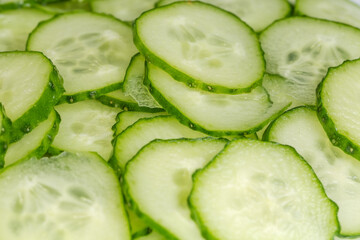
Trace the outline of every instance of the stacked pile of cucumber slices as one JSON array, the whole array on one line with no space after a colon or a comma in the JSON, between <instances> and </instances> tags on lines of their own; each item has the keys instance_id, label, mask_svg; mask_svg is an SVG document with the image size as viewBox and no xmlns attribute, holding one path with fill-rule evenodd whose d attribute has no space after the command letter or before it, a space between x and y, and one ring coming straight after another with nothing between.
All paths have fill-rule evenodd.
<instances>
[{"instance_id":1,"label":"stacked pile of cucumber slices","mask_svg":"<svg viewBox=\"0 0 360 240\"><path fill-rule=\"evenodd\" d=\"M360 239L360 0L206 0L200 1L142 0L0 0L0 240L208 240L325 240Z\"/></svg>"}]
</instances>

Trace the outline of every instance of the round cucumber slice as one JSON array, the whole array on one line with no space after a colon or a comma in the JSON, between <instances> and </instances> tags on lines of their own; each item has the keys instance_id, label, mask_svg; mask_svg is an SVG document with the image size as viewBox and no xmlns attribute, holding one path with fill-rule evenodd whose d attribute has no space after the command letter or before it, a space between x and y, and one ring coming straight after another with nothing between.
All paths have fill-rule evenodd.
<instances>
[{"instance_id":1,"label":"round cucumber slice","mask_svg":"<svg viewBox=\"0 0 360 240\"><path fill-rule=\"evenodd\" d=\"M27 44L27 49L41 51L45 54L52 60L59 70L64 79L65 94L61 101L66 101L73 102L95 97L101 94L118 89L121 85L124 78L126 69L132 56L136 53L136 49L133 44L131 30L130 26L110 16L87 12L72 12L70 13L60 14L49 20L41 23L30 35Z\"/></svg>"},{"instance_id":2,"label":"round cucumber slice","mask_svg":"<svg viewBox=\"0 0 360 240\"><path fill-rule=\"evenodd\" d=\"M341 148L346 153L360 160L360 126L358 120L360 116L360 104L354 104L360 102L360 97L358 93L360 90L360 59L352 61L348 61L337 67L330 69L327 75L318 87L318 116L328 136L333 144Z\"/></svg>"},{"instance_id":3,"label":"round cucumber slice","mask_svg":"<svg viewBox=\"0 0 360 240\"><path fill-rule=\"evenodd\" d=\"M98 155L86 153L64 153L56 157L38 159L32 158L17 163L4 169L0 175L0 196L7 196L0 198L0 239L35 240L43 239L52 240L100 240L130 240L131 238L118 180L113 171Z\"/></svg>"},{"instance_id":4,"label":"round cucumber slice","mask_svg":"<svg viewBox=\"0 0 360 240\"><path fill-rule=\"evenodd\" d=\"M311 168L292 148L269 142L263 142L256 140L240 139L230 142L208 165L193 176L194 185L189 200L190 206L194 218L202 229L205 239L220 239L224 240L239 239L256 240L260 239L293 240L330 240L338 230L337 213L337 207L332 201L328 199L321 184Z\"/></svg>"},{"instance_id":5,"label":"round cucumber slice","mask_svg":"<svg viewBox=\"0 0 360 240\"><path fill-rule=\"evenodd\" d=\"M261 44L265 54L267 72L273 74L277 74L287 79L287 83L290 94L293 95L297 102L302 105L315 105L316 101L316 88L322 79L326 74L329 67L337 66L345 60L360 58L360 30L351 26L339 23L305 17L291 17L276 22L261 33L260 38Z\"/></svg>"},{"instance_id":6,"label":"round cucumber slice","mask_svg":"<svg viewBox=\"0 0 360 240\"><path fill-rule=\"evenodd\" d=\"M191 86L209 91L228 93L248 91L255 86L259 84L264 72L264 61L257 37L251 28L234 15L211 5L199 2L193 2L189 5L186 1L172 4L143 13L135 22L134 29L134 41L140 52L153 64L164 69L177 80L185 82Z\"/></svg>"}]
</instances>

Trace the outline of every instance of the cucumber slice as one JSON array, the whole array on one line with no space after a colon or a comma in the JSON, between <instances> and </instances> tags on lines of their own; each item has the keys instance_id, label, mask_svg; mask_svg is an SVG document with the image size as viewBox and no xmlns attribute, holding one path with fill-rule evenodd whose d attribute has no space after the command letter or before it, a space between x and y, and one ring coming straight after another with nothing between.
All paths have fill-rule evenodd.
<instances>
[{"instance_id":1,"label":"cucumber slice","mask_svg":"<svg viewBox=\"0 0 360 240\"><path fill-rule=\"evenodd\" d=\"M57 153L61 150L70 151L89 151L96 152L106 160L110 158L112 151L112 147L111 143L113 132L112 127L115 123L115 118L119 111L119 109L106 106L95 100L88 100L70 104L62 104L55 107L56 111L60 114L62 120L59 129L59 131L54 140L51 146L51 153Z\"/></svg>"},{"instance_id":2,"label":"cucumber slice","mask_svg":"<svg viewBox=\"0 0 360 240\"><path fill-rule=\"evenodd\" d=\"M327 75L319 85L318 89L318 116L325 130L333 145L340 147L345 152L360 160L360 129L358 120L360 116L360 105L353 103L358 103L360 99L358 92L360 89L360 59L346 62L338 67L330 69Z\"/></svg>"},{"instance_id":3,"label":"cucumber slice","mask_svg":"<svg viewBox=\"0 0 360 240\"><path fill-rule=\"evenodd\" d=\"M264 72L264 61L256 34L244 23L234 15L211 5L199 2L193 2L189 4L185 2L180 2L151 10L143 14L134 23L134 43L148 61L169 72L176 80L185 82L193 87L215 92L230 93L247 91L259 84Z\"/></svg>"},{"instance_id":4,"label":"cucumber slice","mask_svg":"<svg viewBox=\"0 0 360 240\"><path fill-rule=\"evenodd\" d=\"M42 53L36 52L4 52L0 53L0 101L6 109L6 114L12 122L13 131L12 141L20 139L24 134L29 132L41 122L46 119L61 96L64 90L62 86L62 79L54 66Z\"/></svg>"},{"instance_id":5,"label":"cucumber slice","mask_svg":"<svg viewBox=\"0 0 360 240\"><path fill-rule=\"evenodd\" d=\"M4 159L6 152L8 148L8 145L10 141L11 121L8 119L5 113L5 110L2 104L0 102L0 167L1 169L4 165Z\"/></svg>"},{"instance_id":6,"label":"cucumber slice","mask_svg":"<svg viewBox=\"0 0 360 240\"><path fill-rule=\"evenodd\" d=\"M349 0L297 0L295 8L295 11L297 14L304 15L316 18L320 18L335 21L344 23L360 28L360 6L354 3Z\"/></svg>"},{"instance_id":7,"label":"cucumber slice","mask_svg":"<svg viewBox=\"0 0 360 240\"><path fill-rule=\"evenodd\" d=\"M233 13L241 19L256 31L256 32L260 32L277 19L281 19L291 14L291 9L290 4L285 0L202 0L202 2L208 3L219 7L223 9ZM174 2L178 2L180 0L160 0L155 6L163 6Z\"/></svg>"},{"instance_id":8,"label":"cucumber slice","mask_svg":"<svg viewBox=\"0 0 360 240\"><path fill-rule=\"evenodd\" d=\"M116 123L113 127L114 132L115 130L114 136L116 136L122 132L128 127L135 123L137 121L142 118L150 118L161 115L167 115L167 113L165 112L153 113L145 112L125 111L119 113L116 118Z\"/></svg>"},{"instance_id":9,"label":"cucumber slice","mask_svg":"<svg viewBox=\"0 0 360 240\"><path fill-rule=\"evenodd\" d=\"M338 148L332 145L321 125L316 115L316 112L310 108L300 107L287 112L274 121L268 130L265 139L294 147L305 159L312 167L322 183L328 196L339 206L338 217L341 228L340 234L349 236L360 235L360 216L356 213L360 212L360 180L360 162L344 153Z\"/></svg>"},{"instance_id":10,"label":"cucumber slice","mask_svg":"<svg viewBox=\"0 0 360 240\"><path fill-rule=\"evenodd\" d=\"M55 13L63 13L71 11L82 11L80 10L90 11L90 1L86 0L63 0L63 1L46 4L47 5L41 4L33 4L36 8L41 9L48 12Z\"/></svg>"},{"instance_id":11,"label":"cucumber slice","mask_svg":"<svg viewBox=\"0 0 360 240\"><path fill-rule=\"evenodd\" d=\"M33 240L45 239L50 240L64 240L68 239L87 240L130 240L129 227L124 209L120 186L114 173L98 155L86 153L78 154L64 153L56 157L38 159L34 158L19 162L3 170L0 175L0 196L7 196L0 198L0 239Z\"/></svg>"},{"instance_id":12,"label":"cucumber slice","mask_svg":"<svg viewBox=\"0 0 360 240\"><path fill-rule=\"evenodd\" d=\"M143 12L153 8L155 4L158 0L91 0L91 7L92 11L102 13L110 14L121 20L126 21L132 21L136 19Z\"/></svg>"},{"instance_id":13,"label":"cucumber slice","mask_svg":"<svg viewBox=\"0 0 360 240\"><path fill-rule=\"evenodd\" d=\"M21 9L14 9L2 11L0 13L0 26L1 30L0 41L0 51L6 51L25 50L27 38L31 31L36 27L38 23L44 20L51 18L53 14L37 9L33 8L23 8Z\"/></svg>"},{"instance_id":14,"label":"cucumber slice","mask_svg":"<svg viewBox=\"0 0 360 240\"><path fill-rule=\"evenodd\" d=\"M149 87L154 97L163 107L168 112L177 117L180 122L192 128L214 136L237 135L252 133L260 129L265 125L274 117L282 112L287 108L288 102L284 103L271 103L267 92L260 86L254 89L250 93L234 94L219 94L197 89L190 88L183 83L176 81L167 73L154 65L148 64L147 75L145 82Z\"/></svg>"},{"instance_id":15,"label":"cucumber slice","mask_svg":"<svg viewBox=\"0 0 360 240\"><path fill-rule=\"evenodd\" d=\"M40 158L46 153L50 145L58 131L59 127L60 119L59 115L54 111L52 111L47 119L42 122L35 128L29 133L24 135L19 141L10 144L7 151L4 159L5 161L5 166L7 166L25 158L36 157Z\"/></svg>"},{"instance_id":16,"label":"cucumber slice","mask_svg":"<svg viewBox=\"0 0 360 240\"><path fill-rule=\"evenodd\" d=\"M158 117L140 119L132 125L126 129L114 139L114 152L112 157L110 161L113 166L119 167L118 171L125 168L126 163L144 146L151 141L155 139L163 139L192 138L197 138L207 136L202 133L193 130L181 124L172 116L156 116Z\"/></svg>"},{"instance_id":17,"label":"cucumber slice","mask_svg":"<svg viewBox=\"0 0 360 240\"><path fill-rule=\"evenodd\" d=\"M88 12L72 12L58 15L48 21L43 22L30 34L27 44L27 49L41 51L49 57L58 68L64 79L65 94L62 99L62 101L74 102L95 97L108 92L116 90L120 87L124 78L126 69L132 56L136 53L136 49L133 45L132 40L131 28L126 24L112 17Z\"/></svg>"},{"instance_id":18,"label":"cucumber slice","mask_svg":"<svg viewBox=\"0 0 360 240\"><path fill-rule=\"evenodd\" d=\"M276 74L288 79L289 83L293 85L291 88L295 99L301 104L315 105L316 99L316 87L321 80L326 74L328 68L332 66L336 66L348 59L354 59L360 57L360 29L346 25L329 21L304 17L293 17L278 21L261 33L260 38L261 44L265 54L267 73Z\"/></svg>"},{"instance_id":19,"label":"cucumber slice","mask_svg":"<svg viewBox=\"0 0 360 240\"><path fill-rule=\"evenodd\" d=\"M124 191L133 209L148 223L151 228L160 232L168 239L189 239L193 240L202 239L200 231L190 217L190 211L187 204L187 198L190 192L192 185L192 181L191 176L196 170L203 167L224 147L226 140L206 138L193 140L184 139L178 140L156 140L150 143L141 149L132 160L128 162L124 176Z\"/></svg>"},{"instance_id":20,"label":"cucumber slice","mask_svg":"<svg viewBox=\"0 0 360 240\"><path fill-rule=\"evenodd\" d=\"M140 54L136 54L132 59L127 70L123 86L123 89L125 93L133 98L141 107L156 108L161 108L161 107L152 96L149 91L143 83L145 76L145 61L144 57Z\"/></svg>"},{"instance_id":21,"label":"cucumber slice","mask_svg":"<svg viewBox=\"0 0 360 240\"><path fill-rule=\"evenodd\" d=\"M337 206L327 198L323 188L310 166L292 148L269 142L262 142L257 140L239 139L228 144L223 151L203 169L197 172L193 177L193 188L189 200L190 207L194 218L202 229L204 237L208 239L239 239L256 240L260 239L293 240L330 240L338 230L338 224L336 216Z\"/></svg>"},{"instance_id":22,"label":"cucumber slice","mask_svg":"<svg viewBox=\"0 0 360 240\"><path fill-rule=\"evenodd\" d=\"M125 207L129 220L130 227L131 231L132 239L137 238L135 237L143 236L148 234L150 230L147 224L138 216L136 214L134 211L130 209L129 205L125 205Z\"/></svg>"}]
</instances>

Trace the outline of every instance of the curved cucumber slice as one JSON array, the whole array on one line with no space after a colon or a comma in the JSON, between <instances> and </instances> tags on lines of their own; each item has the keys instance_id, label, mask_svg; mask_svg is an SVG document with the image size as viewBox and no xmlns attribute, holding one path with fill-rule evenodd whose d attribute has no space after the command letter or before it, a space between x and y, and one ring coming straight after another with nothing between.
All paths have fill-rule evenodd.
<instances>
[{"instance_id":1,"label":"curved cucumber slice","mask_svg":"<svg viewBox=\"0 0 360 240\"><path fill-rule=\"evenodd\" d=\"M295 8L295 12L299 14L308 16L316 18L321 18L344 23L360 28L360 6L356 4L349 0L297 0Z\"/></svg>"},{"instance_id":2,"label":"curved cucumber slice","mask_svg":"<svg viewBox=\"0 0 360 240\"><path fill-rule=\"evenodd\" d=\"M154 113L143 112L129 111L123 111L118 114L116 118L116 123L113 127L114 131L115 131L114 136L116 136L122 132L128 127L135 123L137 121L142 118L150 118L155 117L161 115L167 115L167 113L166 112Z\"/></svg>"},{"instance_id":3,"label":"curved cucumber slice","mask_svg":"<svg viewBox=\"0 0 360 240\"><path fill-rule=\"evenodd\" d=\"M57 103L63 92L62 79L52 63L42 53L36 52L22 52L4 52L0 53L0 101L6 109L6 113L12 122L13 132L12 140L16 140L22 137L24 133L28 133L42 121L46 119L51 111L53 110L53 106Z\"/></svg>"},{"instance_id":4,"label":"curved cucumber slice","mask_svg":"<svg viewBox=\"0 0 360 240\"><path fill-rule=\"evenodd\" d=\"M289 3L285 0L202 0L202 2L208 3L219 7L223 9L233 13L241 19L256 31L260 32L273 22L278 19L285 17L291 13L291 8ZM155 5L160 6L169 4L180 0L161 0Z\"/></svg>"},{"instance_id":5,"label":"curved cucumber slice","mask_svg":"<svg viewBox=\"0 0 360 240\"><path fill-rule=\"evenodd\" d=\"M41 21L51 18L53 14L37 9L33 8L23 8L19 9L14 9L2 11L0 13L0 26L1 30L0 41L0 51L6 51L25 50L27 38L30 33L37 25Z\"/></svg>"},{"instance_id":6,"label":"curved cucumber slice","mask_svg":"<svg viewBox=\"0 0 360 240\"><path fill-rule=\"evenodd\" d=\"M5 113L5 110L1 103L0 104L0 167L1 169L4 165L4 159L6 152L8 148L8 145L10 141L11 121L8 119Z\"/></svg>"},{"instance_id":7,"label":"curved cucumber slice","mask_svg":"<svg viewBox=\"0 0 360 240\"><path fill-rule=\"evenodd\" d=\"M360 160L360 128L358 120L360 116L360 104L353 104L360 102L360 96L358 92L360 89L360 59L346 62L338 67L330 69L327 75L318 87L318 116L328 136L333 144L341 148L346 153Z\"/></svg>"},{"instance_id":8,"label":"curved cucumber slice","mask_svg":"<svg viewBox=\"0 0 360 240\"><path fill-rule=\"evenodd\" d=\"M110 14L124 21L132 21L136 19L143 12L153 8L155 4L158 0L92 0L91 5L92 11L102 13Z\"/></svg>"},{"instance_id":9,"label":"curved cucumber slice","mask_svg":"<svg viewBox=\"0 0 360 240\"><path fill-rule=\"evenodd\" d=\"M182 139L178 140L154 141L142 148L137 154L126 166L126 170L124 176L124 190L133 208L149 225L152 229L156 229L169 239L185 239L200 240L204 239L196 225L190 217L190 211L187 204L187 198L190 193L192 182L191 175L198 169L203 167L224 147L226 140L206 138L205 139L187 140Z\"/></svg>"},{"instance_id":10,"label":"curved cucumber slice","mask_svg":"<svg viewBox=\"0 0 360 240\"><path fill-rule=\"evenodd\" d=\"M87 151L96 152L106 160L110 158L112 151L112 147L111 142L113 134L112 127L115 123L115 118L119 111L119 109L106 106L94 100L88 100L70 104L64 103L66 104L57 105L55 108L59 113L62 120L60 124L59 131L54 140L51 146L53 151L59 150L72 151Z\"/></svg>"},{"instance_id":11,"label":"curved cucumber slice","mask_svg":"<svg viewBox=\"0 0 360 240\"><path fill-rule=\"evenodd\" d=\"M43 22L33 31L29 37L27 45L27 49L41 51L49 57L58 68L64 79L64 86L66 91L62 101L66 101L73 102L95 97L104 93L116 90L120 87L124 78L126 69L132 56L137 52L132 42L131 28L126 24L112 17L88 12L72 12L58 15L47 21Z\"/></svg>"},{"instance_id":12,"label":"curved cucumber slice","mask_svg":"<svg viewBox=\"0 0 360 240\"><path fill-rule=\"evenodd\" d=\"M8 196L0 198L0 239L35 240L43 239L52 240L68 240L72 239L83 240L130 240L131 238L122 199L120 185L113 171L98 155L85 153L80 154L64 153L55 157L38 159L34 158L19 162L3 170L0 175L0 196Z\"/></svg>"},{"instance_id":13,"label":"curved cucumber slice","mask_svg":"<svg viewBox=\"0 0 360 240\"><path fill-rule=\"evenodd\" d=\"M145 61L144 57L140 54L136 54L132 59L127 70L123 86L123 89L125 93L133 98L141 107L156 108L161 108L161 107L152 96L149 91L143 83L145 76Z\"/></svg>"},{"instance_id":14,"label":"curved cucumber slice","mask_svg":"<svg viewBox=\"0 0 360 240\"><path fill-rule=\"evenodd\" d=\"M316 87L325 75L329 67L336 66L342 63L344 60L353 59L360 57L360 29L346 25L329 21L304 17L293 17L278 21L261 33L260 38L261 44L265 54L267 72L280 75L289 81L291 93L300 104L315 105L316 99Z\"/></svg>"},{"instance_id":15,"label":"curved cucumber slice","mask_svg":"<svg viewBox=\"0 0 360 240\"><path fill-rule=\"evenodd\" d=\"M302 107L288 111L273 122L271 126L267 131L267 135L266 140L274 141L294 147L305 159L312 167L322 183L328 196L338 205L339 209L338 216L341 229L340 233L343 235L360 235L360 216L356 213L360 212L360 162L344 153L338 148L332 145L321 125L316 115L315 111L309 108Z\"/></svg>"},{"instance_id":16,"label":"curved cucumber slice","mask_svg":"<svg viewBox=\"0 0 360 240\"><path fill-rule=\"evenodd\" d=\"M282 103L271 103L268 94L261 86L254 89L249 93L235 94L221 94L190 88L184 84L175 80L167 73L154 65L148 64L147 79L144 80L149 86L153 95L166 111L174 115L185 125L208 134L217 136L232 135L238 135L244 133L251 133L257 131L269 122L275 116L287 108L288 102Z\"/></svg>"},{"instance_id":17,"label":"curved cucumber slice","mask_svg":"<svg viewBox=\"0 0 360 240\"><path fill-rule=\"evenodd\" d=\"M47 119L42 122L35 128L31 132L26 134L18 141L10 144L6 153L5 158L5 167L15 162L25 158L36 157L40 158L46 153L50 145L58 131L59 127L60 119L59 115L54 111L52 111Z\"/></svg>"},{"instance_id":18,"label":"curved cucumber slice","mask_svg":"<svg viewBox=\"0 0 360 240\"><path fill-rule=\"evenodd\" d=\"M197 138L207 136L202 133L193 130L179 123L174 117L170 116L156 116L158 117L140 119L132 125L126 129L114 139L114 152L113 156L111 160L114 165L119 167L123 170L127 162L145 145L151 141L155 139L174 139L187 137L188 138Z\"/></svg>"},{"instance_id":19,"label":"curved cucumber slice","mask_svg":"<svg viewBox=\"0 0 360 240\"><path fill-rule=\"evenodd\" d=\"M193 87L200 88L209 91L229 93L248 91L260 82L264 71L264 61L256 34L244 23L234 15L208 4L197 2L188 3L180 2L151 10L143 14L135 21L134 30L134 43L147 60L170 73L176 80L185 82Z\"/></svg>"},{"instance_id":20,"label":"curved cucumber slice","mask_svg":"<svg viewBox=\"0 0 360 240\"><path fill-rule=\"evenodd\" d=\"M203 169L197 172L193 177L194 184L189 200L192 213L202 230L206 239L220 239L224 240L239 239L256 240L260 239L293 240L331 240L338 229L338 225L336 216L337 206L328 199L321 184L311 168L292 148L269 142L262 142L257 140L239 139L228 144L223 151L219 154Z\"/></svg>"}]
</instances>

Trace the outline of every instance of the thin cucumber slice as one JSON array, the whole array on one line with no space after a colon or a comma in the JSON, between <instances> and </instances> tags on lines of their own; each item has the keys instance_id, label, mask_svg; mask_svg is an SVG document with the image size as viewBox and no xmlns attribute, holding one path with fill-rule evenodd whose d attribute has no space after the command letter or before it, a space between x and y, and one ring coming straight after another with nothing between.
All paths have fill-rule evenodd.
<instances>
[{"instance_id":1,"label":"thin cucumber slice","mask_svg":"<svg viewBox=\"0 0 360 240\"><path fill-rule=\"evenodd\" d=\"M300 15L305 15L310 17L319 18L340 22L344 23L360 28L360 6L354 3L349 0L297 0L295 7L295 12Z\"/></svg>"},{"instance_id":2,"label":"thin cucumber slice","mask_svg":"<svg viewBox=\"0 0 360 240\"><path fill-rule=\"evenodd\" d=\"M234 94L221 94L190 88L183 83L176 81L167 73L154 65L148 64L147 73L145 84L148 84L153 95L166 111L175 116L184 124L192 128L214 136L235 135L240 135L244 133L251 133L260 129L265 125L274 117L282 112L287 108L288 102L284 103L271 103L268 93L260 86L254 89L250 93Z\"/></svg>"},{"instance_id":3,"label":"thin cucumber slice","mask_svg":"<svg viewBox=\"0 0 360 240\"><path fill-rule=\"evenodd\" d=\"M126 95L122 89L120 89L105 94L98 97L97 100L101 102L106 105L117 108L119 108L125 111L135 111L152 112L156 112L165 111L161 108L152 108L141 106L139 106L138 102L134 100L131 96Z\"/></svg>"},{"instance_id":4,"label":"thin cucumber slice","mask_svg":"<svg viewBox=\"0 0 360 240\"><path fill-rule=\"evenodd\" d=\"M47 118L53 107L59 100L64 90L62 84L62 79L53 64L42 53L36 52L4 52L0 53L0 101L6 110L6 114L12 122L13 132L12 137L14 141L22 137L24 133L28 133L41 122Z\"/></svg>"},{"instance_id":5,"label":"thin cucumber slice","mask_svg":"<svg viewBox=\"0 0 360 240\"><path fill-rule=\"evenodd\" d=\"M58 15L47 21L41 23L30 35L27 44L27 49L41 51L49 57L58 68L64 79L65 94L62 99L62 101L74 102L95 97L108 92L118 89L122 84L125 74L126 69L132 56L137 52L132 42L131 28L126 24L110 16L87 12L72 12Z\"/></svg>"},{"instance_id":6,"label":"thin cucumber slice","mask_svg":"<svg viewBox=\"0 0 360 240\"><path fill-rule=\"evenodd\" d=\"M132 59L127 70L123 86L123 89L125 93L133 98L141 107L156 108L161 108L161 107L152 96L149 91L143 83L145 76L145 59L142 55L138 53Z\"/></svg>"},{"instance_id":7,"label":"thin cucumber slice","mask_svg":"<svg viewBox=\"0 0 360 240\"><path fill-rule=\"evenodd\" d=\"M58 152L58 150L73 151L87 151L96 152L106 160L108 160L112 153L112 147L111 143L113 132L112 127L115 123L116 116L120 110L118 109L106 106L95 100L88 100L70 104L64 103L55 107L56 111L60 114L61 120L59 131L54 140L51 146L53 152Z\"/></svg>"},{"instance_id":8,"label":"thin cucumber slice","mask_svg":"<svg viewBox=\"0 0 360 240\"><path fill-rule=\"evenodd\" d=\"M358 120L360 116L360 104L353 104L360 102L360 96L358 92L360 89L360 59L352 61L348 61L338 67L332 68L329 71L327 75L318 87L318 101L317 105L319 118L327 134L333 145L340 147L345 152L360 160L360 128Z\"/></svg>"},{"instance_id":9,"label":"thin cucumber slice","mask_svg":"<svg viewBox=\"0 0 360 240\"><path fill-rule=\"evenodd\" d=\"M59 129L60 117L55 111L52 111L47 119L42 122L35 128L29 133L24 135L19 141L10 144L7 151L4 159L5 161L5 166L7 166L25 158L35 157L40 158L46 153Z\"/></svg>"},{"instance_id":10,"label":"thin cucumber slice","mask_svg":"<svg viewBox=\"0 0 360 240\"><path fill-rule=\"evenodd\" d=\"M233 239L257 240L261 239L292 240L330 240L338 230L337 213L337 207L332 201L328 199L321 184L311 168L293 148L269 142L262 142L257 140L239 139L228 144L223 151L214 158L208 165L193 176L193 188L189 200L190 207L194 218L199 224L206 239L220 239L224 240Z\"/></svg>"},{"instance_id":11,"label":"thin cucumber slice","mask_svg":"<svg viewBox=\"0 0 360 240\"><path fill-rule=\"evenodd\" d=\"M192 138L197 138L207 136L202 133L193 130L181 124L172 116L157 116L157 117L141 119L137 121L132 125L126 129L114 139L114 151L113 155L111 159L112 165L118 167L123 171L127 162L144 146L151 141L155 139L163 139Z\"/></svg>"},{"instance_id":12,"label":"thin cucumber slice","mask_svg":"<svg viewBox=\"0 0 360 240\"><path fill-rule=\"evenodd\" d=\"M136 19L143 12L153 8L155 4L158 0L91 0L91 7L92 11L102 13L110 14L121 20L126 21L132 21Z\"/></svg>"},{"instance_id":13,"label":"thin cucumber slice","mask_svg":"<svg viewBox=\"0 0 360 240\"><path fill-rule=\"evenodd\" d=\"M137 237L139 238L134 238L134 240L166 240L168 239L159 233L153 230L151 233L145 236Z\"/></svg>"},{"instance_id":14,"label":"thin cucumber slice","mask_svg":"<svg viewBox=\"0 0 360 240\"><path fill-rule=\"evenodd\" d=\"M131 204L133 209L148 223L150 227L160 232L168 239L180 239L203 240L200 231L190 216L190 211L187 204L187 198L190 193L192 182L191 175L198 169L203 167L223 148L227 141L223 139L216 139L207 138L192 140L185 139L177 140L156 140L150 143L141 149L132 160L128 162L124 176L124 191Z\"/></svg>"},{"instance_id":15,"label":"thin cucumber slice","mask_svg":"<svg viewBox=\"0 0 360 240\"><path fill-rule=\"evenodd\" d=\"M271 74L277 74L287 79L292 89L292 94L297 101L303 105L315 105L316 99L316 87L325 75L329 67L336 66L342 63L344 60L353 59L360 57L360 29L355 28L344 24L305 17L293 17L278 21L261 33L260 38L261 44L265 54L267 72Z\"/></svg>"},{"instance_id":16,"label":"thin cucumber slice","mask_svg":"<svg viewBox=\"0 0 360 240\"><path fill-rule=\"evenodd\" d=\"M14 9L2 11L0 13L0 26L1 30L0 41L0 51L6 51L25 50L27 38L31 31L36 27L38 23L44 20L51 18L53 14L37 9L33 8L22 8L20 9Z\"/></svg>"},{"instance_id":17,"label":"thin cucumber slice","mask_svg":"<svg viewBox=\"0 0 360 240\"><path fill-rule=\"evenodd\" d=\"M113 127L114 132L114 136L116 136L125 130L125 129L133 124L140 119L145 118L150 118L161 115L167 115L167 113L165 112L153 113L145 112L127 111L123 111L118 114L116 118L116 123Z\"/></svg>"},{"instance_id":18,"label":"thin cucumber slice","mask_svg":"<svg viewBox=\"0 0 360 240\"><path fill-rule=\"evenodd\" d=\"M45 239L50 240L100 240L130 240L131 238L122 199L120 185L113 171L98 155L86 153L64 153L56 157L38 159L32 158L20 162L4 169L0 175L0 211L1 215L0 222L0 239L33 240Z\"/></svg>"},{"instance_id":19,"label":"thin cucumber slice","mask_svg":"<svg viewBox=\"0 0 360 240\"><path fill-rule=\"evenodd\" d=\"M311 166L322 183L328 196L339 206L338 217L341 229L340 234L349 236L360 235L360 216L356 213L360 212L360 162L344 153L338 148L332 145L321 125L316 115L316 112L310 108L300 107L287 112L274 121L268 130L265 139L294 147L305 159Z\"/></svg>"},{"instance_id":20,"label":"thin cucumber slice","mask_svg":"<svg viewBox=\"0 0 360 240\"><path fill-rule=\"evenodd\" d=\"M143 14L134 23L134 43L147 60L170 73L176 80L184 82L194 87L215 92L230 93L247 91L259 84L264 72L264 61L257 37L253 30L234 15L211 5L199 2L193 2L189 4L185 2L179 2L151 10Z\"/></svg>"},{"instance_id":21,"label":"thin cucumber slice","mask_svg":"<svg viewBox=\"0 0 360 240\"><path fill-rule=\"evenodd\" d=\"M260 32L277 19L281 19L291 14L291 9L290 4L285 0L202 0L202 2L208 3L219 7L223 9L233 13L241 19L251 27L257 32ZM155 6L161 6L176 2L180 0L160 0Z\"/></svg>"},{"instance_id":22,"label":"thin cucumber slice","mask_svg":"<svg viewBox=\"0 0 360 240\"><path fill-rule=\"evenodd\" d=\"M0 102L0 167L1 169L4 165L4 159L6 152L8 148L8 145L10 141L11 122L7 117L3 106Z\"/></svg>"}]
</instances>

